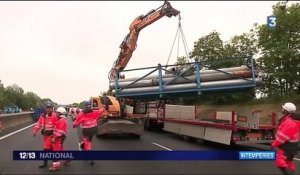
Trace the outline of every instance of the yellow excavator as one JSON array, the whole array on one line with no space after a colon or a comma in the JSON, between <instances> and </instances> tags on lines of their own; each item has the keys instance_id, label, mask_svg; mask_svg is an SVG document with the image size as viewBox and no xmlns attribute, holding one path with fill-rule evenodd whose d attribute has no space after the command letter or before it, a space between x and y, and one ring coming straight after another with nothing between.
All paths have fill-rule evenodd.
<instances>
[{"instance_id":1,"label":"yellow excavator","mask_svg":"<svg viewBox=\"0 0 300 175\"><path fill-rule=\"evenodd\" d=\"M118 99L113 96L102 94L102 96L91 97L93 108L97 108L103 105L107 106L106 107L106 111L103 116L99 121L98 126L98 136L101 136L113 133L121 134L125 133L128 134L132 134L139 138L143 134L144 128L144 121L143 119L146 112L146 102L142 101L135 100L129 99ZM117 73L120 71L124 70L124 69L132 56L132 54L136 48L138 39L139 33L142 29L146 27L165 16L169 17L176 16L180 14L180 12L172 7L168 1L164 1L164 4L158 8L150 11L145 15L141 15L136 18L131 24L129 28L130 32L126 36L120 46L121 50L109 73L108 77L110 81L119 78L123 78Z\"/></svg>"}]
</instances>

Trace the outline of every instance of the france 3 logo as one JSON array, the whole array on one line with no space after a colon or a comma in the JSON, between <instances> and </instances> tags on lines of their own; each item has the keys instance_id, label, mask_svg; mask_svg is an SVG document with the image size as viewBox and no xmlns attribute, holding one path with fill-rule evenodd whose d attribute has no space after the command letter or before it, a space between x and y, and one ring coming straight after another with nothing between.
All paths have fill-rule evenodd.
<instances>
[{"instance_id":1,"label":"france 3 logo","mask_svg":"<svg viewBox=\"0 0 300 175\"><path fill-rule=\"evenodd\" d=\"M276 16L267 16L267 27L270 29L275 29L276 27Z\"/></svg>"}]
</instances>

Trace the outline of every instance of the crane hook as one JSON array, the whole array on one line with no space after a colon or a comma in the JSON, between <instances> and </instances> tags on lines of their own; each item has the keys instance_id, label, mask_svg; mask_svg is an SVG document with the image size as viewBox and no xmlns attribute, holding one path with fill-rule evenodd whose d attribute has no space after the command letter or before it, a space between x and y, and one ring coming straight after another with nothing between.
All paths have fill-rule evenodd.
<instances>
[{"instance_id":1,"label":"crane hook","mask_svg":"<svg viewBox=\"0 0 300 175\"><path fill-rule=\"evenodd\" d=\"M181 17L180 13L178 17L179 27L181 27Z\"/></svg>"}]
</instances>

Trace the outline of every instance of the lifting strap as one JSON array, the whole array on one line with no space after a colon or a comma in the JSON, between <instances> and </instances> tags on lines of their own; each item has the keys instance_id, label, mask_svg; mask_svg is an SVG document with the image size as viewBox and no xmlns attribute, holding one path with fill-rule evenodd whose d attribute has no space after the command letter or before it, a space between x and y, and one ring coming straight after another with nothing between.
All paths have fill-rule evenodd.
<instances>
[{"instance_id":1,"label":"lifting strap","mask_svg":"<svg viewBox=\"0 0 300 175\"><path fill-rule=\"evenodd\" d=\"M179 50L180 38L182 38L183 44L184 47L187 60L189 63L190 58L189 55L189 51L185 36L182 28L181 21L181 17L180 14L178 19L179 21L178 26L171 49L167 60L166 66L166 68L169 63L169 61L171 57L172 52L176 41L178 35L177 51L177 55L176 60L179 56Z\"/></svg>"}]
</instances>

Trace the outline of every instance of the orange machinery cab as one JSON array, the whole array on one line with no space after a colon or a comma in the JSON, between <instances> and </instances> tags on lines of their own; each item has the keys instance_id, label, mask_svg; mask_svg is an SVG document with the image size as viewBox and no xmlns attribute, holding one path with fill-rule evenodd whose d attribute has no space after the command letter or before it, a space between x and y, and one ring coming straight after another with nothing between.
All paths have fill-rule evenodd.
<instances>
[{"instance_id":1,"label":"orange machinery cab","mask_svg":"<svg viewBox=\"0 0 300 175\"><path fill-rule=\"evenodd\" d=\"M103 97L97 96L99 97L91 97L93 108L96 109L103 105L105 106L106 110L103 114L103 117L120 117L120 106L119 102L115 97L111 96L101 96Z\"/></svg>"}]
</instances>

